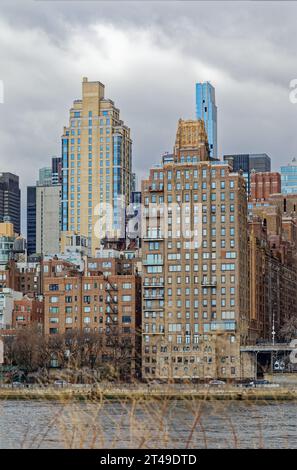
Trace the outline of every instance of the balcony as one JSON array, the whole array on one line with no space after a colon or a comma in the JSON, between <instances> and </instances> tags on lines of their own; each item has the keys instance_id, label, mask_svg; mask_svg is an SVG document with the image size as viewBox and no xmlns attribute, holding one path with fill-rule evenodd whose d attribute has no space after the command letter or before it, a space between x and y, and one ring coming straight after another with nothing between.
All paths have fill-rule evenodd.
<instances>
[{"instance_id":1,"label":"balcony","mask_svg":"<svg viewBox=\"0 0 297 470\"><path fill-rule=\"evenodd\" d=\"M150 190L148 191L155 192L163 192L164 190L164 185L156 184L154 185L150 185L148 189Z\"/></svg>"},{"instance_id":2,"label":"balcony","mask_svg":"<svg viewBox=\"0 0 297 470\"><path fill-rule=\"evenodd\" d=\"M165 332L147 332L143 331L142 334L142 335L149 336L164 336L165 334Z\"/></svg>"},{"instance_id":3,"label":"balcony","mask_svg":"<svg viewBox=\"0 0 297 470\"><path fill-rule=\"evenodd\" d=\"M163 312L164 311L164 307L143 307L143 311L146 312L161 312L161 311Z\"/></svg>"},{"instance_id":4,"label":"balcony","mask_svg":"<svg viewBox=\"0 0 297 470\"><path fill-rule=\"evenodd\" d=\"M204 287L215 287L217 286L217 282L215 281L208 280L204 280L201 282L201 286Z\"/></svg>"},{"instance_id":5,"label":"balcony","mask_svg":"<svg viewBox=\"0 0 297 470\"><path fill-rule=\"evenodd\" d=\"M162 212L159 210L155 212L151 209L150 211L147 207L147 209L145 209L143 213L144 217L148 218L157 219L163 219L164 217L164 212Z\"/></svg>"},{"instance_id":6,"label":"balcony","mask_svg":"<svg viewBox=\"0 0 297 470\"><path fill-rule=\"evenodd\" d=\"M163 241L164 239L164 235L161 233L156 233L158 234L154 234L150 235L151 234L146 234L143 236L143 240L146 241Z\"/></svg>"},{"instance_id":7,"label":"balcony","mask_svg":"<svg viewBox=\"0 0 297 470\"><path fill-rule=\"evenodd\" d=\"M158 266L162 266L164 263L163 259L161 259L156 260L145 260L143 261L143 265L148 266L146 265Z\"/></svg>"},{"instance_id":8,"label":"balcony","mask_svg":"<svg viewBox=\"0 0 297 470\"><path fill-rule=\"evenodd\" d=\"M164 299L164 293L162 294L158 294L154 296L152 296L150 295L151 296L144 295L144 300L153 300Z\"/></svg>"},{"instance_id":9,"label":"balcony","mask_svg":"<svg viewBox=\"0 0 297 470\"><path fill-rule=\"evenodd\" d=\"M164 287L164 283L157 283L153 284L143 284L143 287L144 289L149 288L158 288L162 287L160 288Z\"/></svg>"}]
</instances>

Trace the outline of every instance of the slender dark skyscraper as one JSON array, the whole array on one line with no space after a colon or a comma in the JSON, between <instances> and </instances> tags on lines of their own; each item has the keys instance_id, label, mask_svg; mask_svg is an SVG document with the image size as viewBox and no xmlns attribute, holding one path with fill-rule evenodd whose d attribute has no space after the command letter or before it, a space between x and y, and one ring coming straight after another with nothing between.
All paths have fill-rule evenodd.
<instances>
[{"instance_id":1,"label":"slender dark skyscraper","mask_svg":"<svg viewBox=\"0 0 297 470\"><path fill-rule=\"evenodd\" d=\"M27 189L27 249L28 255L36 253L36 186L28 186Z\"/></svg>"},{"instance_id":2,"label":"slender dark skyscraper","mask_svg":"<svg viewBox=\"0 0 297 470\"><path fill-rule=\"evenodd\" d=\"M3 221L5 217L10 219L14 226L14 230L16 233L20 233L21 227L21 192L19 186L19 177L11 173L0 173L0 220Z\"/></svg>"},{"instance_id":3,"label":"slender dark skyscraper","mask_svg":"<svg viewBox=\"0 0 297 470\"><path fill-rule=\"evenodd\" d=\"M60 157L52 157L52 185L62 184L62 158Z\"/></svg>"}]
</instances>

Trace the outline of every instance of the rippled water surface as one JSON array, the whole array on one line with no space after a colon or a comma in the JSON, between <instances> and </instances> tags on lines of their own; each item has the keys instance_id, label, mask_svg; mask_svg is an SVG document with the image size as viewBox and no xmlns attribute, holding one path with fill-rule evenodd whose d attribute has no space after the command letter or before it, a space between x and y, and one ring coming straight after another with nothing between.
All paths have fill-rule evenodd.
<instances>
[{"instance_id":1,"label":"rippled water surface","mask_svg":"<svg viewBox=\"0 0 297 470\"><path fill-rule=\"evenodd\" d=\"M0 402L0 448L87 448L92 447L125 448L134 447L161 448L297 448L297 402L266 402L251 403L235 401L231 402L203 402L192 400L179 401L134 403L130 402L124 403L109 401L102 403L72 403L62 404L58 402L34 401L10 401Z\"/></svg>"}]
</instances>

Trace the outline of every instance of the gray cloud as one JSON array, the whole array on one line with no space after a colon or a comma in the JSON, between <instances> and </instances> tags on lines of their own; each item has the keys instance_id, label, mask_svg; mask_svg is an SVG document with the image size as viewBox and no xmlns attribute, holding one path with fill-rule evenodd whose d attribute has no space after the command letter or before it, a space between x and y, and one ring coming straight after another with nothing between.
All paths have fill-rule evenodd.
<instances>
[{"instance_id":1,"label":"gray cloud","mask_svg":"<svg viewBox=\"0 0 297 470\"><path fill-rule=\"evenodd\" d=\"M297 76L295 44L297 33L295 23L297 5L293 2L185 2L19 1L1 2L0 29L0 52L1 74L5 90L5 103L0 105L0 170L15 172L20 175L23 193L23 208L25 208L25 188L36 181L38 168L49 163L49 156L60 153L60 136L68 118L68 112L73 100L80 97L82 76L88 76L90 80L99 80L106 84L106 96L112 98L120 109L122 118L131 128L134 145L134 167L140 178L146 175L150 164L158 162L160 153L173 147L178 117L190 118L194 116L195 105L194 86L196 81L209 80L215 85L219 112L219 148L221 154L236 152L266 152L272 157L275 170L296 154L296 130L297 106L289 102L289 81Z\"/></svg>"}]
</instances>

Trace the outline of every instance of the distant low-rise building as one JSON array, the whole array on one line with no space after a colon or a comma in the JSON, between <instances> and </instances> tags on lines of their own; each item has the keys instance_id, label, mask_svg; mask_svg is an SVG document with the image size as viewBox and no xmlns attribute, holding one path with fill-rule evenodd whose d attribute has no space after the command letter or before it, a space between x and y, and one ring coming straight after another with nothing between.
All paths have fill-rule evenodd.
<instances>
[{"instance_id":1,"label":"distant low-rise building","mask_svg":"<svg viewBox=\"0 0 297 470\"><path fill-rule=\"evenodd\" d=\"M25 295L22 299L14 301L12 316L12 327L18 329L23 328L27 328L31 326L37 326L40 331L44 330L43 329L44 321L44 304L41 297L37 298L27 295Z\"/></svg>"},{"instance_id":2,"label":"distant low-rise building","mask_svg":"<svg viewBox=\"0 0 297 470\"><path fill-rule=\"evenodd\" d=\"M6 288L10 288L14 290L22 292L24 295L28 294L32 294L36 296L42 294L42 278L41 259L37 258L22 262L18 262L14 260L10 260L6 266L0 266L0 291Z\"/></svg>"},{"instance_id":3,"label":"distant low-rise building","mask_svg":"<svg viewBox=\"0 0 297 470\"><path fill-rule=\"evenodd\" d=\"M7 329L12 328L13 321L13 317L14 301L16 300L20 300L23 296L22 292L18 292L8 288L4 288L0 294L0 329Z\"/></svg>"}]
</instances>

